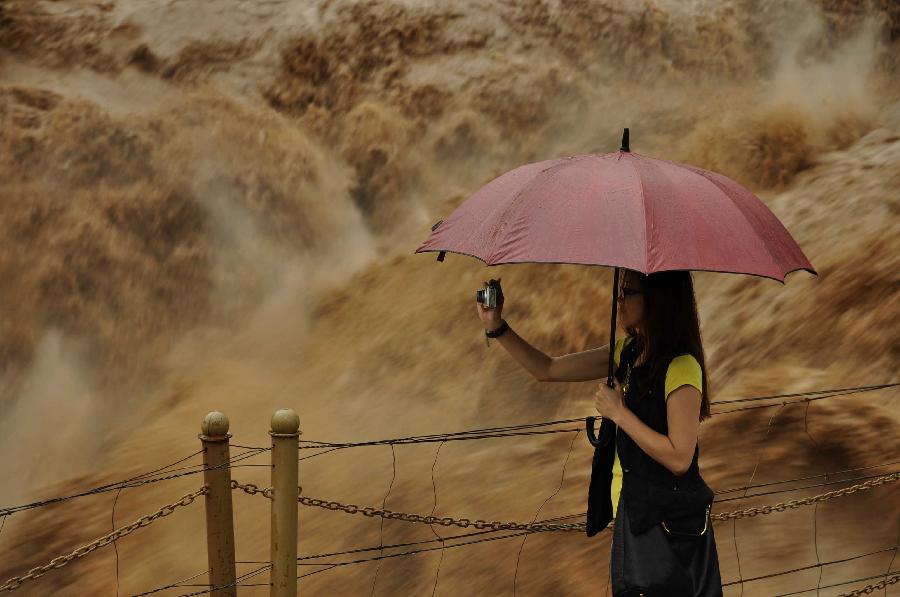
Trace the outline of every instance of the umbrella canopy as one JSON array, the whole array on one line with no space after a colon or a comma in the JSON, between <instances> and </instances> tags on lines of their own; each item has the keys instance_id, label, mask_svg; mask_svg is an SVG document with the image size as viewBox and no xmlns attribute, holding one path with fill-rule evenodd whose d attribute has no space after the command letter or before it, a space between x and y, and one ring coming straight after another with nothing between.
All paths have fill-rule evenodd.
<instances>
[{"instance_id":1,"label":"umbrella canopy","mask_svg":"<svg viewBox=\"0 0 900 597\"><path fill-rule=\"evenodd\" d=\"M790 234L763 202L744 187L722 175L696 167L621 150L615 153L579 155L524 165L499 176L477 191L436 227L415 252L438 251L471 255L490 265L517 263L556 263L602 265L632 269L647 274L669 270L696 270L760 275L783 282L788 272L800 269L817 273Z\"/></svg>"},{"instance_id":2,"label":"umbrella canopy","mask_svg":"<svg viewBox=\"0 0 900 597\"><path fill-rule=\"evenodd\" d=\"M616 300L620 267L648 274L672 270L691 270L758 275L783 282L789 272L802 269L818 275L803 252L780 221L757 196L724 175L692 166L630 152L628 128L624 131L621 149L615 153L578 155L523 165L499 176L474 193L446 218L438 222L415 253L439 251L438 262L449 252L472 256L490 265L518 263L548 263L614 266L610 347L615 346ZM587 417L588 438L597 447L607 444L613 431L611 423L604 419L599 442L593 434L594 417ZM613 355L610 349L607 385L613 387Z\"/></svg>"}]
</instances>

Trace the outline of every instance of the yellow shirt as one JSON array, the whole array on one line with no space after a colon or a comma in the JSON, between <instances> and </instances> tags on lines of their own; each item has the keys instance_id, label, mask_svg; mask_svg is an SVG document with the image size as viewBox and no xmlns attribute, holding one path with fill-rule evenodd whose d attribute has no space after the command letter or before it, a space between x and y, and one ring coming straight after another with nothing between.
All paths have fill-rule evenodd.
<instances>
[{"instance_id":1,"label":"yellow shirt","mask_svg":"<svg viewBox=\"0 0 900 597\"><path fill-rule=\"evenodd\" d=\"M673 359L667 370L665 382L665 395L666 401L671 392L684 385L690 385L702 392L702 372L699 363L693 355L683 354ZM613 474L611 486L611 492L613 515L615 517L622 484L622 467L616 450L613 467ZM634 337L628 336L616 341L614 353L614 362L617 367L623 346Z\"/></svg>"}]
</instances>

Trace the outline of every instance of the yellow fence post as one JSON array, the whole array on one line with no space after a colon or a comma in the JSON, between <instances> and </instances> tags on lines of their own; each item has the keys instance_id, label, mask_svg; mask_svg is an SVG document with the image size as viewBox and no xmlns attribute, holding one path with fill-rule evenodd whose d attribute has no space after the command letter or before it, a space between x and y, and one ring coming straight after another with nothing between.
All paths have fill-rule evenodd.
<instances>
[{"instance_id":1,"label":"yellow fence post","mask_svg":"<svg viewBox=\"0 0 900 597\"><path fill-rule=\"evenodd\" d=\"M229 429L229 421L223 413L215 411L207 414L202 423L199 437L202 441L204 465L204 479L208 489L205 498L209 582L212 587L228 587L210 591L213 597L233 597L237 596L235 561L235 550L230 466Z\"/></svg>"},{"instance_id":2,"label":"yellow fence post","mask_svg":"<svg viewBox=\"0 0 900 597\"><path fill-rule=\"evenodd\" d=\"M272 479L273 497L271 509L271 597L296 597L298 593L297 578L298 489L298 479L299 457L298 453L299 417L293 409L282 409L275 412L271 420L272 454Z\"/></svg>"}]
</instances>

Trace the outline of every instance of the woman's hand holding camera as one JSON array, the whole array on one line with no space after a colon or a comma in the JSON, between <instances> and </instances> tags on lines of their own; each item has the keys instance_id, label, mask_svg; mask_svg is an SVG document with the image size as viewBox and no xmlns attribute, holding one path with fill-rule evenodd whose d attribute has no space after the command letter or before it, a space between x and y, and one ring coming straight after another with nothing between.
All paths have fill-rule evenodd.
<instances>
[{"instance_id":1,"label":"woman's hand holding camera","mask_svg":"<svg viewBox=\"0 0 900 597\"><path fill-rule=\"evenodd\" d=\"M501 316L504 299L502 291L500 287L500 279L489 279L484 285L497 288L497 307L486 307L480 302L476 301L476 307L478 315L486 331L493 331L500 327L501 323Z\"/></svg>"}]
</instances>

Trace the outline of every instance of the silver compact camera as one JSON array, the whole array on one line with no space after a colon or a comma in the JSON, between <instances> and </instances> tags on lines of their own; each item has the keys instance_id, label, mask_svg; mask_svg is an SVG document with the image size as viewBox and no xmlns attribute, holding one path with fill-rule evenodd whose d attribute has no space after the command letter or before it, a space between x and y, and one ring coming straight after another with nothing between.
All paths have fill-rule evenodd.
<instances>
[{"instance_id":1,"label":"silver compact camera","mask_svg":"<svg viewBox=\"0 0 900 597\"><path fill-rule=\"evenodd\" d=\"M476 301L483 304L485 308L493 308L497 307L499 298L499 288L495 286L486 285L484 289L476 291Z\"/></svg>"}]
</instances>

